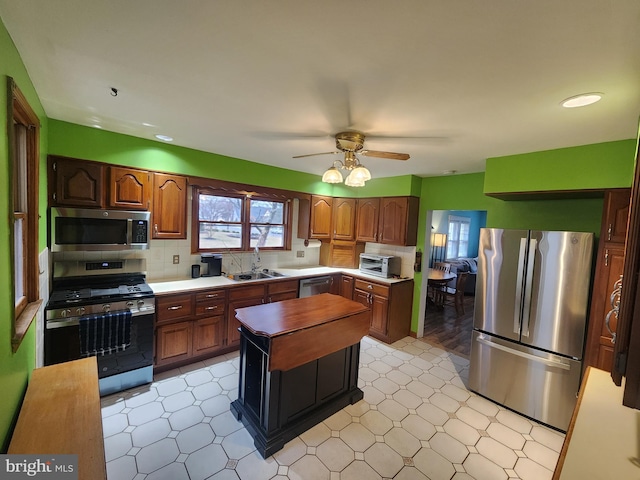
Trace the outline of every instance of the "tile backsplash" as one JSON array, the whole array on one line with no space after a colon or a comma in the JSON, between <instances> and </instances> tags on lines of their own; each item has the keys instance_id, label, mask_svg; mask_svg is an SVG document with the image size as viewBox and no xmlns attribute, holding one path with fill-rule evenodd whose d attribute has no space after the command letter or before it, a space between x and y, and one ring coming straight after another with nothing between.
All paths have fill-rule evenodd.
<instances>
[{"instance_id":1,"label":"tile backsplash","mask_svg":"<svg viewBox=\"0 0 640 480\"><path fill-rule=\"evenodd\" d=\"M189 238L182 240L151 240L147 250L120 252L62 252L53 254L53 260L99 260L133 258L146 258L147 281L152 282L191 278L191 265L201 265L201 271L206 271L206 265L200 262L200 254L191 254L191 240ZM292 247L290 251L260 251L259 268L298 268L319 266L320 241L310 241L308 246L304 246L304 239L296 238L298 213L297 200L294 200L293 210ZM413 269L416 247L404 247L367 243L365 249L366 253L376 253L400 256L402 260L402 276L413 277ZM236 273L251 270L255 255L251 252L238 253L234 252L222 253L222 271L228 273ZM173 260L177 254L180 263L174 264ZM189 211L187 216L189 225L191 216ZM186 231L191 232L190 225Z\"/></svg>"}]
</instances>

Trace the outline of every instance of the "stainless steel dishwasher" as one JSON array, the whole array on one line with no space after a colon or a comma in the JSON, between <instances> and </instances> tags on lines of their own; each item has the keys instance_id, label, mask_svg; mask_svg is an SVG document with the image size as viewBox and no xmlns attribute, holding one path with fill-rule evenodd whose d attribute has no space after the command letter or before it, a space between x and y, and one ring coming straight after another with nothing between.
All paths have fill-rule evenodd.
<instances>
[{"instance_id":1,"label":"stainless steel dishwasher","mask_svg":"<svg viewBox=\"0 0 640 480\"><path fill-rule=\"evenodd\" d=\"M329 293L333 280L331 276L320 276L322 277L317 277L305 279L300 280L299 285L299 297L301 298L319 294L324 293Z\"/></svg>"}]
</instances>

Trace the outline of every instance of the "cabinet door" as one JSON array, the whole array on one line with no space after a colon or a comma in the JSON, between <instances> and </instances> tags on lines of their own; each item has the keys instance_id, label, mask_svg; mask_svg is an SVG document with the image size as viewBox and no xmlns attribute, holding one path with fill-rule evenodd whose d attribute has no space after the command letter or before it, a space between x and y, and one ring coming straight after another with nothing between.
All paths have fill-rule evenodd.
<instances>
[{"instance_id":1,"label":"cabinet door","mask_svg":"<svg viewBox=\"0 0 640 480\"><path fill-rule=\"evenodd\" d=\"M389 303L387 298L376 294L371 294L370 300L372 313L370 330L374 333L377 333L383 336L387 336L388 326L388 309Z\"/></svg>"},{"instance_id":2,"label":"cabinet door","mask_svg":"<svg viewBox=\"0 0 640 480\"><path fill-rule=\"evenodd\" d=\"M53 204L63 206L104 208L104 169L102 165L78 160L53 157L51 167L54 173L53 198Z\"/></svg>"},{"instance_id":3,"label":"cabinet door","mask_svg":"<svg viewBox=\"0 0 640 480\"><path fill-rule=\"evenodd\" d=\"M109 206L115 208L119 208L139 210L149 210L150 206L151 193L152 185L150 172L120 167L109 167L109 186L110 190L109 199Z\"/></svg>"},{"instance_id":4,"label":"cabinet door","mask_svg":"<svg viewBox=\"0 0 640 480\"><path fill-rule=\"evenodd\" d=\"M311 198L310 223L310 233L309 238L320 239L327 239L331 237L331 227L332 199L331 197L313 196Z\"/></svg>"},{"instance_id":5,"label":"cabinet door","mask_svg":"<svg viewBox=\"0 0 640 480\"><path fill-rule=\"evenodd\" d=\"M355 240L356 210L356 199L348 198L334 198L333 203L332 226L333 234L332 239L347 240L351 241Z\"/></svg>"},{"instance_id":6,"label":"cabinet door","mask_svg":"<svg viewBox=\"0 0 640 480\"><path fill-rule=\"evenodd\" d=\"M353 277L346 275L341 275L340 291L340 295L348 299L352 299L354 291L354 281Z\"/></svg>"},{"instance_id":7,"label":"cabinet door","mask_svg":"<svg viewBox=\"0 0 640 480\"><path fill-rule=\"evenodd\" d=\"M612 308L611 297L615 282L619 280L623 272L624 262L624 246L605 246L601 252L601 256L598 260L595 274L587 344L587 350L585 354L585 363L606 371L611 371L613 364L613 348L612 335L607 327L605 320L608 313ZM617 331L617 318L613 313L609 318L609 327L613 333Z\"/></svg>"},{"instance_id":8,"label":"cabinet door","mask_svg":"<svg viewBox=\"0 0 640 480\"><path fill-rule=\"evenodd\" d=\"M197 320L193 322L193 354L194 356L213 352L223 347L223 337L224 317L220 315L216 316Z\"/></svg>"},{"instance_id":9,"label":"cabinet door","mask_svg":"<svg viewBox=\"0 0 640 480\"><path fill-rule=\"evenodd\" d=\"M153 231L152 238L157 239L187 239L187 178L180 176L158 173L154 173L153 178L153 206L152 217Z\"/></svg>"},{"instance_id":10,"label":"cabinet door","mask_svg":"<svg viewBox=\"0 0 640 480\"><path fill-rule=\"evenodd\" d=\"M626 239L627 222L629 213L630 191L627 189L611 190L606 192L605 197L604 209L605 213L605 237L600 240L608 242L624 244Z\"/></svg>"},{"instance_id":11,"label":"cabinet door","mask_svg":"<svg viewBox=\"0 0 640 480\"><path fill-rule=\"evenodd\" d=\"M417 230L419 199L416 197L388 197L381 199L378 233L378 243L406 246L415 246L417 239Z\"/></svg>"},{"instance_id":12,"label":"cabinet door","mask_svg":"<svg viewBox=\"0 0 640 480\"><path fill-rule=\"evenodd\" d=\"M188 359L192 354L192 321L183 322L157 327L156 338L157 343L156 354L156 365L160 366L165 364Z\"/></svg>"},{"instance_id":13,"label":"cabinet door","mask_svg":"<svg viewBox=\"0 0 640 480\"><path fill-rule=\"evenodd\" d=\"M356 229L356 240L359 242L378 242L378 227L380 204L380 198L370 198L368 199L358 199L357 204Z\"/></svg>"}]
</instances>

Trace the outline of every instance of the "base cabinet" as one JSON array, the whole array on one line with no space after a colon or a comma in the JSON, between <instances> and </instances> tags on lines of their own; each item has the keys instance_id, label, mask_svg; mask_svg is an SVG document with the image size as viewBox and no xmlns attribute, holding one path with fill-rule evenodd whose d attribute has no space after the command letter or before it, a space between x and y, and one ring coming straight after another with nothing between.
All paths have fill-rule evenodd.
<instances>
[{"instance_id":1,"label":"base cabinet","mask_svg":"<svg viewBox=\"0 0 640 480\"><path fill-rule=\"evenodd\" d=\"M156 331L156 340L157 344L156 353L156 365L164 365L168 363L178 362L189 359L192 355L192 322L179 322L181 323L167 325L158 327Z\"/></svg>"},{"instance_id":2,"label":"base cabinet","mask_svg":"<svg viewBox=\"0 0 640 480\"><path fill-rule=\"evenodd\" d=\"M353 299L370 308L371 314L370 335L387 343L392 343L410 334L411 314L413 295L413 281L406 281L388 284L384 284L356 278L354 282Z\"/></svg>"}]
</instances>

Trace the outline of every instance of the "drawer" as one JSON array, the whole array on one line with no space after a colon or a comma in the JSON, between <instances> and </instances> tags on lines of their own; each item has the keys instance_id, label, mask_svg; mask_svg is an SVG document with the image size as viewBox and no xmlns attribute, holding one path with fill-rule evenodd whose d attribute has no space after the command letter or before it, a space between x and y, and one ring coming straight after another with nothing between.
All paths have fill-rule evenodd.
<instances>
[{"instance_id":1,"label":"drawer","mask_svg":"<svg viewBox=\"0 0 640 480\"><path fill-rule=\"evenodd\" d=\"M197 316L210 316L223 315L225 310L225 303L223 299L219 301L203 302L196 303L195 311Z\"/></svg>"},{"instance_id":2,"label":"drawer","mask_svg":"<svg viewBox=\"0 0 640 480\"><path fill-rule=\"evenodd\" d=\"M220 301L224 301L226 297L226 290L222 289L215 290L210 290L202 292L196 294L196 303L205 302Z\"/></svg>"},{"instance_id":3,"label":"drawer","mask_svg":"<svg viewBox=\"0 0 640 480\"><path fill-rule=\"evenodd\" d=\"M355 288L368 292L385 297L389 297L389 287L384 285L367 281L356 279L355 282Z\"/></svg>"},{"instance_id":4,"label":"drawer","mask_svg":"<svg viewBox=\"0 0 640 480\"><path fill-rule=\"evenodd\" d=\"M164 296L156 297L156 313L157 323L161 323L184 318L192 317L194 314L194 309L193 294L181 294L162 297Z\"/></svg>"},{"instance_id":5,"label":"drawer","mask_svg":"<svg viewBox=\"0 0 640 480\"><path fill-rule=\"evenodd\" d=\"M250 298L257 298L264 297L265 293L265 287L263 283L253 285L241 287L231 288L229 294L229 300L238 300Z\"/></svg>"},{"instance_id":6,"label":"drawer","mask_svg":"<svg viewBox=\"0 0 640 480\"><path fill-rule=\"evenodd\" d=\"M296 280L292 280L273 282L267 282L267 288L268 294L273 294L285 292L298 292L298 286L299 282L296 278Z\"/></svg>"}]
</instances>

